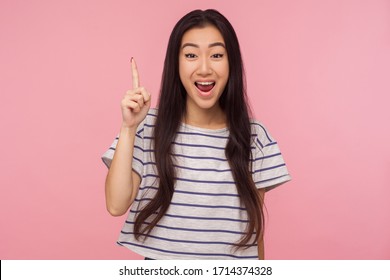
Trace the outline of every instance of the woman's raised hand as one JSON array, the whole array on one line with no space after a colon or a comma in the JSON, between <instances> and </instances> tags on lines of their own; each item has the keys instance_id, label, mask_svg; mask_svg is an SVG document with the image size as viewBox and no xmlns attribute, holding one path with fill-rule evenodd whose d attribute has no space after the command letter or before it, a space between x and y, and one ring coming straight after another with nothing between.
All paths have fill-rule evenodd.
<instances>
[{"instance_id":1,"label":"woman's raised hand","mask_svg":"<svg viewBox=\"0 0 390 280\"><path fill-rule=\"evenodd\" d=\"M151 96L144 87L140 87L139 75L136 63L132 57L131 61L132 71L133 89L127 91L121 102L122 118L122 128L137 128L139 124L143 121L147 114L150 107L151 101Z\"/></svg>"}]
</instances>

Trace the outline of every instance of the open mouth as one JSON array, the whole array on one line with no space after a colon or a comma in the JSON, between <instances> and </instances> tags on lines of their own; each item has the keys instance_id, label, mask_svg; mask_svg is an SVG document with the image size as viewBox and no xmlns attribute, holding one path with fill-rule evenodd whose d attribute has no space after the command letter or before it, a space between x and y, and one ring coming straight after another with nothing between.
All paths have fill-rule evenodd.
<instances>
[{"instance_id":1,"label":"open mouth","mask_svg":"<svg viewBox=\"0 0 390 280\"><path fill-rule=\"evenodd\" d=\"M215 82L195 82L195 86L201 91L203 92L207 92L211 91L214 86L215 86Z\"/></svg>"}]
</instances>

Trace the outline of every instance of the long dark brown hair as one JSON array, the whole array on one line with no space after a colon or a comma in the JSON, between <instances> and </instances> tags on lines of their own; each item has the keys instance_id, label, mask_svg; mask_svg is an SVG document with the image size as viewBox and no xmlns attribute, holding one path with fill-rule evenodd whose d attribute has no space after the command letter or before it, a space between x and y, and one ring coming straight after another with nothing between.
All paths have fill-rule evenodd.
<instances>
[{"instance_id":1,"label":"long dark brown hair","mask_svg":"<svg viewBox=\"0 0 390 280\"><path fill-rule=\"evenodd\" d=\"M172 145L181 122L186 112L186 100L187 94L179 76L179 52L183 35L188 30L196 27L201 28L207 25L213 25L218 29L224 38L229 64L229 75L227 84L219 100L220 106L226 115L229 132L229 137L225 153L231 168L241 202L246 208L249 221L244 235L235 245L241 247L247 247L254 244L263 233L264 225L264 215L261 207L262 203L252 178L251 128L249 115L250 109L247 102L246 87L243 66L238 39L232 26L226 18L216 10L195 10L187 14L177 22L170 36L165 59L159 99L159 108L154 130L154 145L156 166L159 177L159 186L156 195L141 211L136 218L134 229L135 235L137 239L150 233L154 227L166 212L169 206L174 192L175 178L175 170L172 155ZM256 239L251 242L254 232L256 232ZM147 219L151 219L150 223L144 223Z\"/></svg>"}]
</instances>

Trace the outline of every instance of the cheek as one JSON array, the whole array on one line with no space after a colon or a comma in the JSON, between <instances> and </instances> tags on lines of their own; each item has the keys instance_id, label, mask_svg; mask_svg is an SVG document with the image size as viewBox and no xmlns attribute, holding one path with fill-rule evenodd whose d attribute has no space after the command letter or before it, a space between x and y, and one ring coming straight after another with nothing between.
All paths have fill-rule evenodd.
<instances>
[{"instance_id":1,"label":"cheek","mask_svg":"<svg viewBox=\"0 0 390 280\"><path fill-rule=\"evenodd\" d=\"M190 75L191 71L191 70L188 64L184 61L179 61L179 74L182 81L183 83L184 81L184 79L188 79Z\"/></svg>"},{"instance_id":2,"label":"cheek","mask_svg":"<svg viewBox=\"0 0 390 280\"><path fill-rule=\"evenodd\" d=\"M216 70L218 74L220 77L221 78L225 78L227 79L229 75L229 65L227 61L225 62L227 63L222 63L217 66Z\"/></svg>"}]
</instances>

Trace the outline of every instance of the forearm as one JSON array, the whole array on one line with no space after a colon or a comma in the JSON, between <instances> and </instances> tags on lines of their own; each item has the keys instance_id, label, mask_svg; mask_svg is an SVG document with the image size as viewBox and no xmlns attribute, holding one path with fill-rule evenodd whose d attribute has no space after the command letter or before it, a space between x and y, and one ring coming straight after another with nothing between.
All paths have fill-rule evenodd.
<instances>
[{"instance_id":1,"label":"forearm","mask_svg":"<svg viewBox=\"0 0 390 280\"><path fill-rule=\"evenodd\" d=\"M112 215L116 216L123 215L129 208L135 197L135 192L133 186L132 162L136 128L121 128L118 141L113 159L107 175L105 186L106 203L107 209Z\"/></svg>"}]
</instances>

